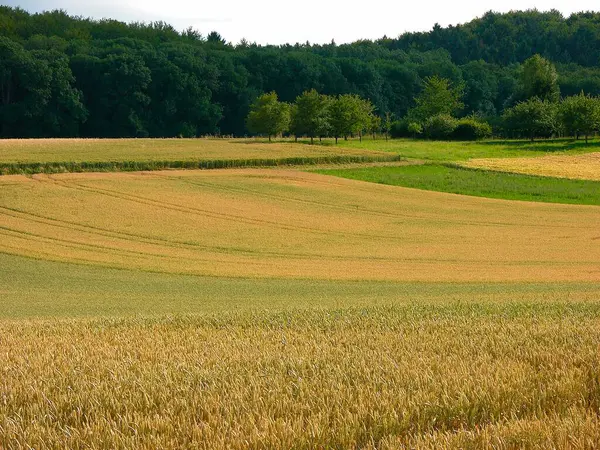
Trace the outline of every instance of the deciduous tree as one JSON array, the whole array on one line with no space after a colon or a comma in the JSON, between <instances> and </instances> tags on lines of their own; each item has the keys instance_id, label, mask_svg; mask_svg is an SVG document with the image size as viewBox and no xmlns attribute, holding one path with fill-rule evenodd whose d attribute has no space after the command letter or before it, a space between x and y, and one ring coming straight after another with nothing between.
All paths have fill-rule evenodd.
<instances>
[{"instance_id":1,"label":"deciduous tree","mask_svg":"<svg viewBox=\"0 0 600 450\"><path fill-rule=\"evenodd\" d=\"M252 132L258 134L267 135L270 142L272 136L276 136L288 129L290 124L290 108L287 103L279 102L277 94L273 92L259 96L251 106L247 121L248 129Z\"/></svg>"}]
</instances>

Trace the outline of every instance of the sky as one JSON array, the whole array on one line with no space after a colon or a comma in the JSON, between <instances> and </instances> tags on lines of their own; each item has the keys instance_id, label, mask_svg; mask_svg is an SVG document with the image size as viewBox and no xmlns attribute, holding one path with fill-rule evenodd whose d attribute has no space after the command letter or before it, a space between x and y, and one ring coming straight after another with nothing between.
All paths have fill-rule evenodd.
<instances>
[{"instance_id":1,"label":"sky","mask_svg":"<svg viewBox=\"0 0 600 450\"><path fill-rule=\"evenodd\" d=\"M302 42L327 43L333 40L339 44L364 39L377 39L383 36L396 37L406 31L428 31L437 23L443 26L467 22L491 10L501 12L536 8L542 11L556 9L567 15L575 12L600 9L600 5L597 0L411 0L372 0L359 2L355 0L303 0L291 2L283 0L221 0L215 1L157 0L3 0L2 5L18 6L31 12L59 9L64 9L70 14L99 19L110 18L126 22L163 20L181 31L191 26L205 35L212 31L218 31L227 42L238 43L242 38L260 44L280 44Z\"/></svg>"}]
</instances>

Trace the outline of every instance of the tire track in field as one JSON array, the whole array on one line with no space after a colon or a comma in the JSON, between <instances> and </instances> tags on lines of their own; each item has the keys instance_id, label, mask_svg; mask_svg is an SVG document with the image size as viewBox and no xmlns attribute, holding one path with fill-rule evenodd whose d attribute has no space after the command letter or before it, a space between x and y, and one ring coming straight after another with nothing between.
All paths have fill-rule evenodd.
<instances>
[{"instance_id":1,"label":"tire track in field","mask_svg":"<svg viewBox=\"0 0 600 450\"><path fill-rule=\"evenodd\" d=\"M495 227L495 226L512 227L520 227L561 229L572 229L572 225L559 225L543 223L539 224L524 224L508 222L476 221L468 221L457 219L448 219L437 217L425 217L413 214L387 212L380 210L365 208L355 208L324 202L294 198L281 195L267 193L247 188L232 187L211 183L195 181L190 180L185 177L162 175L154 173L150 176L175 180L179 180L187 184L211 188L216 191L247 193L276 200L289 201L306 204L326 207L328 209L335 209L347 212L355 212L367 213L370 215L395 219L407 219L416 220L432 224L436 224L443 223L451 225L461 225ZM301 178L268 176L267 179L278 180L300 181L321 186L332 186L348 188L348 185L343 183L331 183ZM374 192L368 189L356 188L353 185L352 190L368 193ZM593 229L593 227L579 227L582 229ZM377 183L363 182L373 184L377 186L383 186Z\"/></svg>"},{"instance_id":2,"label":"tire track in field","mask_svg":"<svg viewBox=\"0 0 600 450\"><path fill-rule=\"evenodd\" d=\"M44 236L0 226L0 235L12 237L16 234L18 239L25 241L50 243L56 246L78 250L88 251L85 247L92 247L95 252L99 251L109 255L117 253L132 253L136 256L154 256L158 258L181 260L185 259L190 261L212 264L216 262L234 266L272 267L274 263L267 261L243 261L196 258L147 253L100 246ZM375 260L390 263L452 263L475 264L486 264L492 266L518 266L553 265L555 266L574 265L572 261L519 260L501 261L494 261L479 259L448 259L430 258L364 258L365 260ZM49 259L67 262L82 261L95 266L103 266L129 270L140 270L170 274L187 274L187 272L174 271L160 271L147 267L131 267L124 264L120 266L106 266L105 262L92 259L87 259L75 256L69 256L46 252L35 249L33 252L46 255ZM18 255L28 257L21 252L26 251L30 253L31 249L13 245L2 243L4 249L14 249ZM343 257L339 257L341 261L352 262L363 258ZM598 261L579 261L575 264L598 264ZM5 253L0 249L0 254ZM318 260L331 258L325 257Z\"/></svg>"},{"instance_id":3,"label":"tire track in field","mask_svg":"<svg viewBox=\"0 0 600 450\"><path fill-rule=\"evenodd\" d=\"M84 243L79 241L60 238L47 236L40 234L14 229L4 226L0 226L0 234L14 237L14 233L18 235L17 237L23 240L39 241L53 244L62 247L86 251L100 251L109 254L122 254L126 256L134 255L139 256L149 256L161 258L176 259L186 259L191 261L214 262L214 259L209 259L193 258L182 256L174 256L157 253L147 252L101 245ZM218 262L229 262L227 261L215 261Z\"/></svg>"},{"instance_id":4,"label":"tire track in field","mask_svg":"<svg viewBox=\"0 0 600 450\"><path fill-rule=\"evenodd\" d=\"M256 252L249 250L220 248L216 247L222 253L243 253L250 257L264 255L287 259L308 260L316 259L347 262L358 261L380 261L385 262L426 261L458 262L462 261L475 262L486 262L486 260L477 260L426 258L411 257L397 258L374 256L350 256L272 252ZM71 240L62 239L20 230L0 225L0 232L4 230L23 235L34 237L40 239L46 239L57 245L68 246L74 249L76 245L91 247L114 252L125 252L148 256L156 256L175 259L185 259L206 262L222 262L229 263L229 260L220 260L173 256L133 250L118 248L96 244L89 244ZM152 245L162 245L162 242L158 243L133 240L110 235L121 233L108 230L104 233L85 230L76 230L89 234L115 238L127 242L137 242L148 243ZM7 214L0 210L0 215L4 214L17 219L39 223L68 230L76 229L65 225L56 225L39 220L31 219L22 219L16 215ZM213 251L213 247L209 246L189 244L180 245L165 245L172 248L182 248L186 246L195 249L199 248L203 250ZM85 228L85 225L49 218L48 221L56 221L71 224ZM0 205L0 209L5 208ZM148 241L152 241L151 237Z\"/></svg>"},{"instance_id":5,"label":"tire track in field","mask_svg":"<svg viewBox=\"0 0 600 450\"><path fill-rule=\"evenodd\" d=\"M23 218L16 214L11 214L4 211L0 211L0 215L4 215L28 222L38 223L68 230L75 230L89 234L113 238L129 242L137 242L163 246L178 249L182 248L207 250L215 253L234 254L242 254L246 256L260 256L264 255L282 258L307 259L312 259L316 258L321 259L345 261L358 260L370 260L393 261L399 262L407 259L356 255L355 257L350 257L335 255L328 255L309 253L295 253L264 251L259 251L204 245L180 241L175 241L151 237L101 228L29 213L17 209L0 206L0 208L31 217ZM56 222L59 224L49 223L49 222ZM137 239L131 239L132 236ZM11 230L17 232L19 230Z\"/></svg>"},{"instance_id":6,"label":"tire track in field","mask_svg":"<svg viewBox=\"0 0 600 450\"><path fill-rule=\"evenodd\" d=\"M94 193L129 201L170 210L192 214L203 217L207 217L249 225L267 226L272 228L290 231L297 231L322 235L335 235L345 238L351 236L360 238L403 241L402 237L395 235L382 235L341 231L325 230L311 227L307 227L280 223L263 219L259 219L247 218L232 214L222 213L215 212L198 208L192 208L172 203L160 201L145 197L107 189L94 188L78 183L69 183L53 179L48 176L49 182L70 189Z\"/></svg>"},{"instance_id":7,"label":"tire track in field","mask_svg":"<svg viewBox=\"0 0 600 450\"><path fill-rule=\"evenodd\" d=\"M272 262L249 260L241 261L210 258L190 257L160 254L123 249L117 249L94 244L89 244L58 238L54 238L33 233L10 229L9 227L0 226L0 235L15 237L24 241L41 242L49 243L61 247L84 251L88 251L101 252L110 255L121 253L125 256L132 256L152 257L175 260L187 260L191 262L198 262L210 264L219 263L238 266L240 265L247 266L249 265L261 267L268 267L272 266ZM55 257L64 258L65 262L73 259L82 259L82 258L46 253ZM84 260L94 264L103 262L91 259L93 260ZM19 247L11 246L6 246L23 251L31 249L23 249ZM164 273L177 273L175 272L165 271ZM92 250L84 248L91 246ZM123 267L128 268L125 264Z\"/></svg>"}]
</instances>

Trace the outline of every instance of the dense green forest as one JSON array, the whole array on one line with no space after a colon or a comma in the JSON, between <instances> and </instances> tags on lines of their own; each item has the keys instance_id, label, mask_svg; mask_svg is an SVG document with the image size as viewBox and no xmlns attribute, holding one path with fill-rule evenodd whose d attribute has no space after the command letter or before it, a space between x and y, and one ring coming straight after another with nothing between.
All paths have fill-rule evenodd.
<instances>
[{"instance_id":1,"label":"dense green forest","mask_svg":"<svg viewBox=\"0 0 600 450\"><path fill-rule=\"evenodd\" d=\"M262 93L275 92L282 102L292 102L304 92L312 89L329 96L354 94L371 101L378 116L384 118L389 113L399 119L415 108L415 100L422 92L427 79L438 76L463 89L462 106L457 116L479 115L492 122L520 100L516 95L523 62L535 54L539 54L556 65L561 96L584 93L600 96L600 13L581 13L565 18L558 12L527 11L504 14L489 13L466 24L444 28L436 26L428 33L407 33L394 39L385 37L376 41L360 41L348 44L261 46L244 41L235 44L225 42L216 31L205 36L190 28L181 33L164 22L127 24L111 20L98 21L70 16L62 10L32 15L20 9L2 6L0 10L0 137L162 137L216 134L243 136L249 133L245 123L250 107Z\"/></svg>"}]
</instances>

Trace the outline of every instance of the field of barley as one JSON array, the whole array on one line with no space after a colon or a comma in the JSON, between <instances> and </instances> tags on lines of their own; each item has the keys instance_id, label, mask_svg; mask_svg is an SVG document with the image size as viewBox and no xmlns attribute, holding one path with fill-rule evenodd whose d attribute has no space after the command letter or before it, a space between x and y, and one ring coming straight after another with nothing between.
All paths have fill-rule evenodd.
<instances>
[{"instance_id":1,"label":"field of barley","mask_svg":"<svg viewBox=\"0 0 600 450\"><path fill-rule=\"evenodd\" d=\"M0 176L0 448L367 448L374 449L501 448L599 448L600 438L600 205L552 203L486 198L418 189L336 176L345 171L393 174L404 167L330 169L319 173L297 166L290 168L250 168L99 173L43 173ZM136 141L133 147L101 140L86 150L80 141L38 141L39 154L8 146L0 161L59 162L69 153L72 161L105 161L125 161L140 150L140 161L163 160L169 150L171 159L223 158L224 149L241 148L267 152L258 156L240 150L234 159L276 158L281 144L231 143L211 150L212 140ZM296 158L314 151L343 152L348 150L285 144ZM192 156L181 145L200 146ZM374 150L361 148L358 157Z\"/></svg>"},{"instance_id":2,"label":"field of barley","mask_svg":"<svg viewBox=\"0 0 600 450\"><path fill-rule=\"evenodd\" d=\"M549 155L539 158L516 158L496 159L492 158L482 159L472 159L463 165L467 167L491 170L565 178L576 179L593 180L600 181L600 153L597 152L579 155Z\"/></svg>"},{"instance_id":3,"label":"field of barley","mask_svg":"<svg viewBox=\"0 0 600 450\"><path fill-rule=\"evenodd\" d=\"M297 165L332 163L392 161L400 160L398 156L388 152L359 149L344 149L322 146L308 146L291 142L267 143L256 140L246 140L210 139L21 139L0 141L0 174L20 174L74 172L100 172L175 169L207 169L231 167Z\"/></svg>"}]
</instances>

